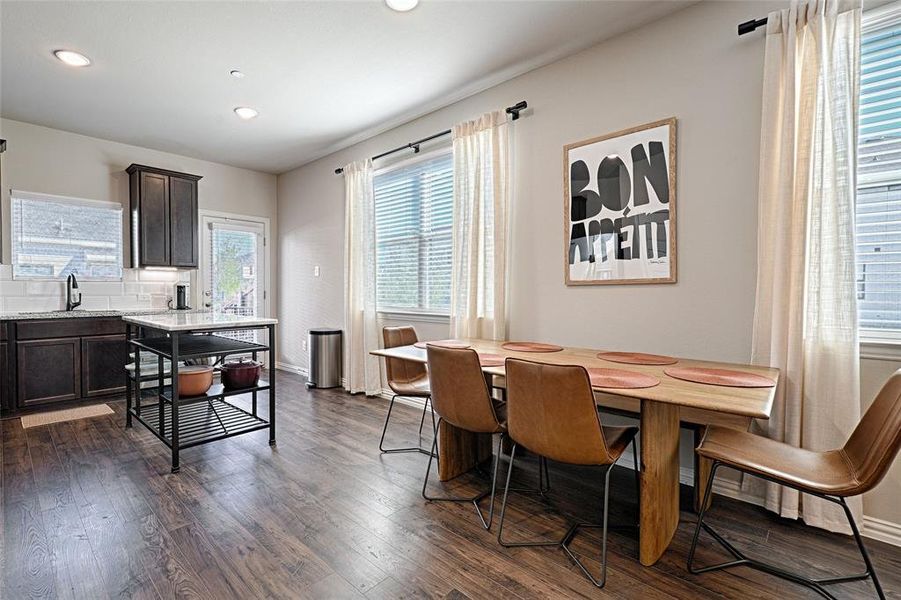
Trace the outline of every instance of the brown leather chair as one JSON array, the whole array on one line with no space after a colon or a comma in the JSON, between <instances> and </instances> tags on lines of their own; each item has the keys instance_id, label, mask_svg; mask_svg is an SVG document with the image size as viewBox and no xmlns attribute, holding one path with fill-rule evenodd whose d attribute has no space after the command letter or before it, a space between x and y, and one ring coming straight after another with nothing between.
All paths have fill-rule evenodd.
<instances>
[{"instance_id":1,"label":"brown leather chair","mask_svg":"<svg viewBox=\"0 0 901 600\"><path fill-rule=\"evenodd\" d=\"M639 484L638 457L635 439L638 429L634 427L606 427L601 423L587 371L581 366L550 365L518 359L508 358L506 363L508 434L513 442L498 531L498 542L505 547L534 546L560 546L596 587L603 587L606 581L606 548L607 542L609 479L613 467L631 442L635 459L636 488ZM561 540L512 543L504 540L502 535L510 481L517 450L519 445L540 456L562 463L604 467L604 493L602 525L578 523L571 526ZM596 579L568 547L579 528L599 528L603 529L601 555L601 574Z\"/></svg>"},{"instance_id":2,"label":"brown leather chair","mask_svg":"<svg viewBox=\"0 0 901 600\"><path fill-rule=\"evenodd\" d=\"M433 443L422 489L422 497L430 501L469 502L474 504L483 528L490 529L493 517L498 467L505 427L505 408L503 403L494 401L490 395L477 353L471 349L457 349L428 346L427 352L432 391L432 404L439 417L438 428L445 422L465 431L486 434L500 434L494 461L490 491L469 497L437 497L426 495L432 460L437 448L437 434ZM482 513L479 502L490 494L490 506L487 521Z\"/></svg>"},{"instance_id":3,"label":"brown leather chair","mask_svg":"<svg viewBox=\"0 0 901 600\"><path fill-rule=\"evenodd\" d=\"M826 597L832 598L823 585L871 578L879 598L886 598L845 498L861 494L872 489L882 480L901 448L901 369L888 380L847 441L841 449L817 452L800 448L749 433L711 425L696 451L699 456L712 461L711 472L688 559L688 570L695 574L742 565L757 569L811 588ZM811 579L748 557L729 543L704 521L716 471L721 466L726 466L838 504L843 508L867 570L859 574L821 579ZM700 568L693 566L694 554L702 527L733 556L734 560Z\"/></svg>"},{"instance_id":4,"label":"brown leather chair","mask_svg":"<svg viewBox=\"0 0 901 600\"><path fill-rule=\"evenodd\" d=\"M394 358L385 358L386 376L389 387L394 393L390 402L379 444L379 448L382 453L400 453L413 452L428 453L420 446L410 447L384 448L384 442L394 404L397 397L422 398L424 403L419 430L419 436L421 441L425 415L429 411L430 395L429 377L425 365L410 361ZM415 344L418 340L415 329L410 325L400 327L383 327L383 334L384 348L390 348ZM436 425L433 412L432 414L433 433Z\"/></svg>"}]
</instances>

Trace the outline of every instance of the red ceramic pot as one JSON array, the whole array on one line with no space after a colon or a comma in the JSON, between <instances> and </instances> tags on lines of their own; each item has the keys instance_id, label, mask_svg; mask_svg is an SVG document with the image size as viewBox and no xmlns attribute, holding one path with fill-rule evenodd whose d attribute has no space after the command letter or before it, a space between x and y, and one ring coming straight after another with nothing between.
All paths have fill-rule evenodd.
<instances>
[{"instance_id":1,"label":"red ceramic pot","mask_svg":"<svg viewBox=\"0 0 901 600\"><path fill-rule=\"evenodd\" d=\"M226 389L236 389L249 388L254 386L258 383L261 373L262 363L245 358L224 363L221 367L221 381Z\"/></svg>"}]
</instances>

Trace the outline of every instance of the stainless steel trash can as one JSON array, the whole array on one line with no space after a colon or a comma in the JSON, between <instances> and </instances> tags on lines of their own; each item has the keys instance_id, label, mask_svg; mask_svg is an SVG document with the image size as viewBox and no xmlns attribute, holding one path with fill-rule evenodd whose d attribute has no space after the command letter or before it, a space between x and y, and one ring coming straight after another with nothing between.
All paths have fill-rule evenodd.
<instances>
[{"instance_id":1,"label":"stainless steel trash can","mask_svg":"<svg viewBox=\"0 0 901 600\"><path fill-rule=\"evenodd\" d=\"M340 387L343 358L342 341L342 331L338 329L326 328L316 328L309 331L309 346L310 350L309 373L307 387L326 388Z\"/></svg>"}]
</instances>

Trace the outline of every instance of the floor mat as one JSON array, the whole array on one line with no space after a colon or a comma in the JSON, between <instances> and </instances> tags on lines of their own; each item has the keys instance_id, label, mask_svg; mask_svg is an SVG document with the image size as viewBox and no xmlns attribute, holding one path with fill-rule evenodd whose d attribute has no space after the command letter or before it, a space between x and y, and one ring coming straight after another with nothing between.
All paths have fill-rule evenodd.
<instances>
[{"instance_id":1,"label":"floor mat","mask_svg":"<svg viewBox=\"0 0 901 600\"><path fill-rule=\"evenodd\" d=\"M21 423L23 428L27 428L80 419L85 418L114 414L114 412L107 404L101 404L47 412L38 413L21 417Z\"/></svg>"}]
</instances>

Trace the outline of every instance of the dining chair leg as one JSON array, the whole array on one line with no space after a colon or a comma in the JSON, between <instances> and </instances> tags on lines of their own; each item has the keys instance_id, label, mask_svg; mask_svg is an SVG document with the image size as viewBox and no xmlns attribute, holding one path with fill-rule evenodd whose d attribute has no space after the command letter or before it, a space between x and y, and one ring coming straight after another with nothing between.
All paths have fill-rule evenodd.
<instances>
[{"instance_id":1,"label":"dining chair leg","mask_svg":"<svg viewBox=\"0 0 901 600\"><path fill-rule=\"evenodd\" d=\"M638 516L636 521L640 522L641 485L640 460L639 449L637 440L637 436L632 439L634 473L636 494L636 504Z\"/></svg>"},{"instance_id":2,"label":"dining chair leg","mask_svg":"<svg viewBox=\"0 0 901 600\"><path fill-rule=\"evenodd\" d=\"M422 431L425 421L425 417L430 405L430 397L426 397L424 403L419 429L419 438L421 444L422 436ZM434 421L433 423L433 430L434 428ZM434 413L432 413L432 414L434 418Z\"/></svg>"},{"instance_id":3,"label":"dining chair leg","mask_svg":"<svg viewBox=\"0 0 901 600\"><path fill-rule=\"evenodd\" d=\"M746 566L812 589L824 597L835 600L835 596L823 587L832 584L871 579L880 600L884 600L885 596L856 524L844 498L839 498L806 492L811 495L841 505L848 520L866 567L866 572L836 577L813 579L786 570L768 563L749 558L725 539L704 520L709 509L713 483L717 469L722 463L714 461L712 466L687 561L687 568L689 572L696 575L712 571L721 570L739 566ZM734 560L698 568L694 567L694 555L702 528L722 547L732 555Z\"/></svg>"},{"instance_id":4,"label":"dining chair leg","mask_svg":"<svg viewBox=\"0 0 901 600\"><path fill-rule=\"evenodd\" d=\"M397 395L393 395L390 401L388 411L384 423L379 444L379 449L382 454L416 452L429 455L428 451L420 446L412 447L388 448L384 448L384 442L393 409ZM426 398L421 420L420 431L420 441L421 439L421 432L426 410L429 405L429 399Z\"/></svg>"},{"instance_id":5,"label":"dining chair leg","mask_svg":"<svg viewBox=\"0 0 901 600\"><path fill-rule=\"evenodd\" d=\"M510 464L507 476L499 520L498 537L499 544L505 547L561 547L567 555L579 568L588 579L598 588L604 587L606 580L607 536L608 530L621 530L625 529L634 530L636 526L610 526L608 521L609 511L609 489L610 475L616 462L606 466L604 477L603 513L601 524L583 523L574 523L560 540L554 541L538 541L512 542L503 540L503 529L512 473L515 460L517 446L514 442L511 454ZM580 529L587 528L602 528L601 561L601 571L599 577L595 578L584 564L568 546Z\"/></svg>"},{"instance_id":6,"label":"dining chair leg","mask_svg":"<svg viewBox=\"0 0 901 600\"><path fill-rule=\"evenodd\" d=\"M539 484L538 493L544 497L550 490L550 479L547 457L539 456ZM514 489L514 491L526 491L519 489Z\"/></svg>"},{"instance_id":7,"label":"dining chair leg","mask_svg":"<svg viewBox=\"0 0 901 600\"><path fill-rule=\"evenodd\" d=\"M504 492L499 520L498 539L498 543L505 547L521 547L526 546L530 547L553 546L557 546L561 543L558 541L534 542L505 542L502 536L506 510L510 488L510 484L515 463L516 453L518 446L515 442L511 450ZM539 471L541 470L539 465Z\"/></svg>"},{"instance_id":8,"label":"dining chair leg","mask_svg":"<svg viewBox=\"0 0 901 600\"><path fill-rule=\"evenodd\" d=\"M885 600L885 595L882 587L861 536L859 529L851 512L844 498L840 498L840 503L851 526L854 537L865 564L867 570L865 574L871 578L877 593L880 600ZM823 583L835 583L849 580L846 578L835 578L831 580L819 580Z\"/></svg>"},{"instance_id":9,"label":"dining chair leg","mask_svg":"<svg viewBox=\"0 0 901 600\"><path fill-rule=\"evenodd\" d=\"M490 530L493 519L496 489L497 476L501 451L504 436L502 433L499 437L497 451L494 457L493 473L490 492L486 492L468 497L441 497L429 496L426 492L431 469L432 459L437 457L437 434L433 441L421 494L424 499L430 502L448 502L473 503L482 526L486 530ZM487 496L491 497L487 521L483 514L479 502ZM442 421L439 417L436 428L440 426Z\"/></svg>"}]
</instances>

